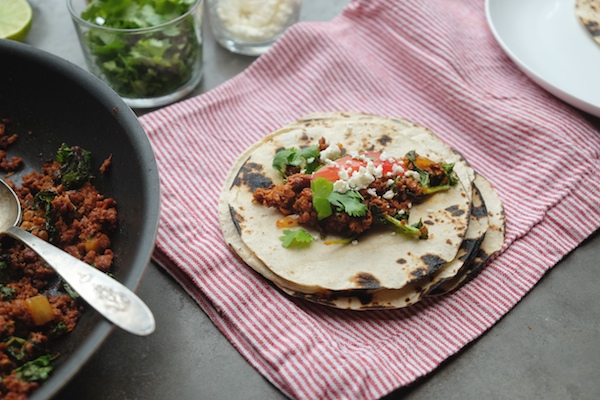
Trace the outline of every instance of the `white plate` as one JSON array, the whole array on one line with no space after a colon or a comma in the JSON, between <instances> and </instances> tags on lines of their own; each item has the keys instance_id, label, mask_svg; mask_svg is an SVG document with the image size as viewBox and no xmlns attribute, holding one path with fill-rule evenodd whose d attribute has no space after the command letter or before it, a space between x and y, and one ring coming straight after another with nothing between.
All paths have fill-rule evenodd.
<instances>
[{"instance_id":1,"label":"white plate","mask_svg":"<svg viewBox=\"0 0 600 400\"><path fill-rule=\"evenodd\" d=\"M499 44L520 69L539 85L562 100L590 114L600 117L600 48L576 17L574 12L575 0L486 0L486 12L489 25Z\"/></svg>"}]
</instances>

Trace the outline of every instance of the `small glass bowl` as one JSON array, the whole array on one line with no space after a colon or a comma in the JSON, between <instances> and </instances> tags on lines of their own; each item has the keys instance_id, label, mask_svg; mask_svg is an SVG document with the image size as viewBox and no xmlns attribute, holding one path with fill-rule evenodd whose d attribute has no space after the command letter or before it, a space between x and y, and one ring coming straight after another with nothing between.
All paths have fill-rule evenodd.
<instances>
[{"instance_id":1,"label":"small glass bowl","mask_svg":"<svg viewBox=\"0 0 600 400\"><path fill-rule=\"evenodd\" d=\"M267 51L272 45L284 32L288 28L299 20L303 0L207 0L209 18L212 32L218 43L230 51L245 55L258 56Z\"/></svg>"},{"instance_id":2,"label":"small glass bowl","mask_svg":"<svg viewBox=\"0 0 600 400\"><path fill-rule=\"evenodd\" d=\"M81 15L87 6L87 0L67 0L67 5L77 32L87 65L90 71L110 86L131 108L147 108L164 106L181 99L190 93L201 81L203 73L202 24L203 0L196 1L185 14L165 23L147 28L119 29L102 26L83 19Z\"/></svg>"}]
</instances>

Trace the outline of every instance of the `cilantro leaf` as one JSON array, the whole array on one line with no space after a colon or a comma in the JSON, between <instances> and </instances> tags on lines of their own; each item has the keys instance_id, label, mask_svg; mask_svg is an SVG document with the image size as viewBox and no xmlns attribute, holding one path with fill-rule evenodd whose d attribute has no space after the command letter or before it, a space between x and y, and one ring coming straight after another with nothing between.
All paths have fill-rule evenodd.
<instances>
[{"instance_id":1,"label":"cilantro leaf","mask_svg":"<svg viewBox=\"0 0 600 400\"><path fill-rule=\"evenodd\" d=\"M312 173L319 165L319 159L320 153L317 146L309 146L299 149L293 148L283 149L278 151L273 159L272 166L284 176L288 176L288 167L297 167L304 170L308 174Z\"/></svg>"},{"instance_id":2,"label":"cilantro leaf","mask_svg":"<svg viewBox=\"0 0 600 400\"><path fill-rule=\"evenodd\" d=\"M313 207L317 212L318 220L321 220L330 216L333 212L329 198L330 195L333 191L333 183L329 181L324 178L317 178L311 182L312 197Z\"/></svg>"},{"instance_id":3,"label":"cilantro leaf","mask_svg":"<svg viewBox=\"0 0 600 400\"><path fill-rule=\"evenodd\" d=\"M367 211L367 206L362 202L364 199L360 193L356 191L351 190L345 193L334 192L336 191L331 192L328 197L329 202L336 207L338 211L345 211L349 215L353 217L360 217L365 215Z\"/></svg>"},{"instance_id":4,"label":"cilantro leaf","mask_svg":"<svg viewBox=\"0 0 600 400\"><path fill-rule=\"evenodd\" d=\"M277 152L274 157L272 162L272 166L283 175L286 176L286 171L292 157L293 151L295 149L282 149Z\"/></svg>"},{"instance_id":5,"label":"cilantro leaf","mask_svg":"<svg viewBox=\"0 0 600 400\"><path fill-rule=\"evenodd\" d=\"M311 235L303 229L293 230L287 229L283 230L284 235L279 238L282 242L282 246L286 248L291 247L304 247L309 245L314 239L312 235Z\"/></svg>"},{"instance_id":6,"label":"cilantro leaf","mask_svg":"<svg viewBox=\"0 0 600 400\"><path fill-rule=\"evenodd\" d=\"M332 206L335 206L338 212L344 212L353 217L360 217L365 215L368 208L363 202L364 199L358 191L351 190L345 193L337 192L333 190L333 183L324 178L318 178L311 182L313 208L317 211L318 221L328 217L333 214Z\"/></svg>"}]
</instances>

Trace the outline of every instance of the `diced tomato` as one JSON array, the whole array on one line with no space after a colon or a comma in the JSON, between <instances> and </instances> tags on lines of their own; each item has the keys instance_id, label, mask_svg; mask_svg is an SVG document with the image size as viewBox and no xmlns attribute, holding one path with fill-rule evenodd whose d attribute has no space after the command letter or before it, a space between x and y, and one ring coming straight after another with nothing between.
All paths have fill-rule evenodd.
<instances>
[{"instance_id":1,"label":"diced tomato","mask_svg":"<svg viewBox=\"0 0 600 400\"><path fill-rule=\"evenodd\" d=\"M359 170L361 166L365 167L370 159L377 168L380 164L382 167L382 175L387 177L388 173L393 173L394 165L402 165L402 162L395 159L389 159L381 160L380 156L381 152L367 152L360 155L365 157L363 158L355 158L348 155L335 160L333 164L328 164L323 166L313 173L312 180L316 179L320 177L332 182L334 182L339 179L339 172L341 169L355 171Z\"/></svg>"}]
</instances>

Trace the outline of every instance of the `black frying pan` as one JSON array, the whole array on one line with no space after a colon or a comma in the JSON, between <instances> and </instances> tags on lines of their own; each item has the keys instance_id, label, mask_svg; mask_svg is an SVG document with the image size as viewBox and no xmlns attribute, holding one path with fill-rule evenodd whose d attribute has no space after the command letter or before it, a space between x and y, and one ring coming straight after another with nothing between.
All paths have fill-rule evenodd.
<instances>
[{"instance_id":1,"label":"black frying pan","mask_svg":"<svg viewBox=\"0 0 600 400\"><path fill-rule=\"evenodd\" d=\"M159 182L156 162L148 139L136 116L111 89L93 75L62 59L28 45L0 39L0 117L11 120L10 131L19 133L19 139L8 151L9 156L21 156L25 162L25 168L11 178L18 184L22 175L34 169L39 170L43 163L54 155L61 144L76 145L92 151L95 171L106 157L113 154L111 172L106 175L97 174L94 183L101 192L117 200L120 228L113 238L115 256L114 276L132 290L137 286L148 263L154 246L159 216ZM30 399L44 399L53 396L70 379L101 345L112 330L113 326L88 307L75 330L63 339L56 350L61 353L52 375Z\"/></svg>"}]
</instances>

